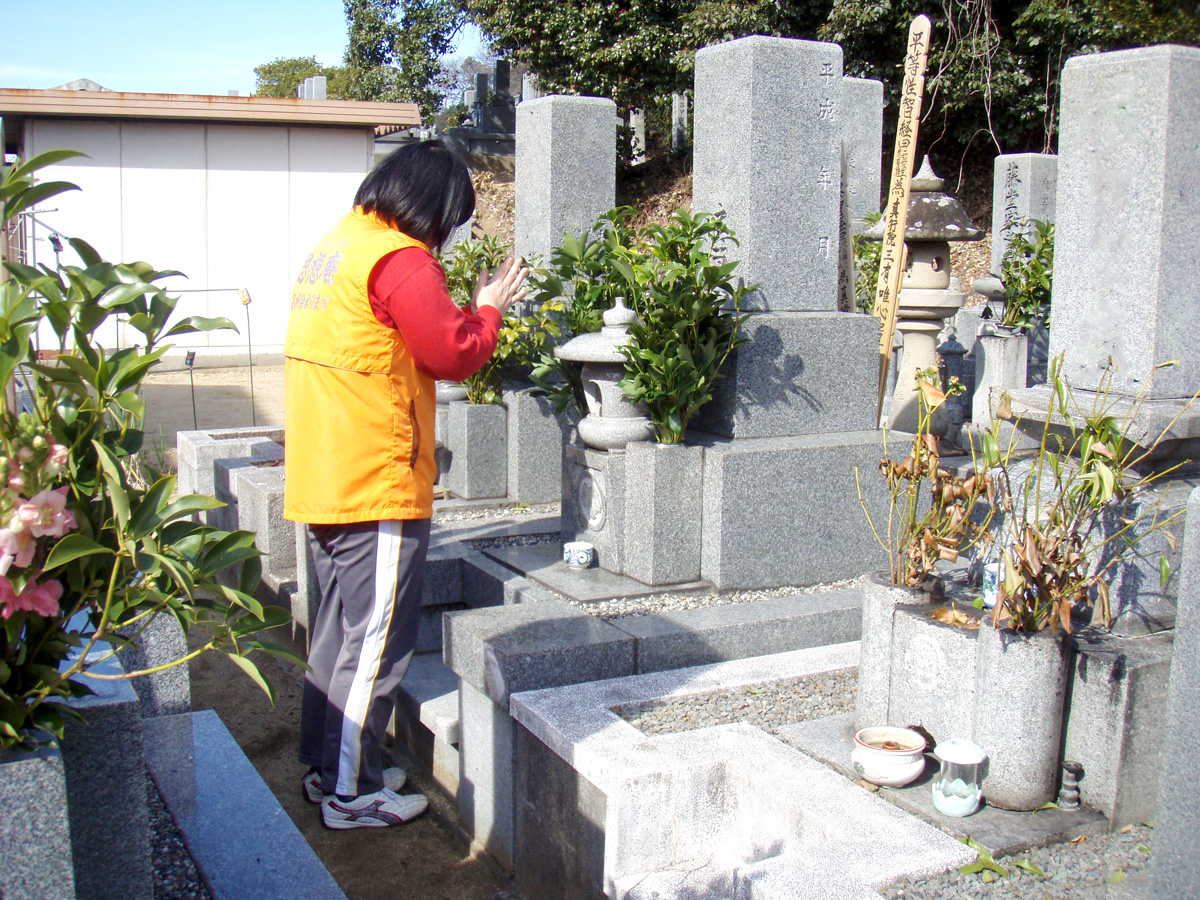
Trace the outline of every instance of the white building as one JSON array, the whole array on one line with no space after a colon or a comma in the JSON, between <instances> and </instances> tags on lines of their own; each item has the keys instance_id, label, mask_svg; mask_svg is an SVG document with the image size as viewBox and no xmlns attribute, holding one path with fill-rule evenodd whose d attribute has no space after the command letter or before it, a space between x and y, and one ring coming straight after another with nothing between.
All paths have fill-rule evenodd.
<instances>
[{"instance_id":1,"label":"white building","mask_svg":"<svg viewBox=\"0 0 1200 900\"><path fill-rule=\"evenodd\" d=\"M65 238L82 237L110 262L146 260L159 270L177 270L188 277L174 277L164 283L185 293L178 309L183 315L228 316L241 330L182 336L173 355L196 349L198 366L245 362L248 324L255 356L281 354L292 282L314 244L350 206L357 187L374 162L375 127L420 125L417 106L410 104L224 96L188 96L89 91L0 89L4 153L27 159L46 150L68 148L89 154L40 171L39 180L66 180L82 188L37 205L9 253L24 253L26 262L54 265L53 235L60 236L62 264L80 264ZM113 341L123 347L141 335L119 327ZM249 321L236 289L250 292Z\"/></svg>"}]
</instances>

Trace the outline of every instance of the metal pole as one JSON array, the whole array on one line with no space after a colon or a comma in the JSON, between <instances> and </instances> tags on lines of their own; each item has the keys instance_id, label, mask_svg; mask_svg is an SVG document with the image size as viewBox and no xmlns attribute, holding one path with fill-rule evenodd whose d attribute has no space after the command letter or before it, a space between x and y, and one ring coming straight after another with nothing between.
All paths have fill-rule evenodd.
<instances>
[{"instance_id":1,"label":"metal pole","mask_svg":"<svg viewBox=\"0 0 1200 900\"><path fill-rule=\"evenodd\" d=\"M251 339L249 306L251 302L251 298L247 289L241 288L238 292L242 302L246 310L247 322L247 334L248 356L251 403L252 426L256 426L255 397L253 378L252 344Z\"/></svg>"},{"instance_id":2,"label":"metal pole","mask_svg":"<svg viewBox=\"0 0 1200 900\"><path fill-rule=\"evenodd\" d=\"M185 364L189 372L189 378L191 390L191 399L193 411L193 416L194 430L198 430L197 412L194 385L194 363L196 354L195 351L188 351L185 356Z\"/></svg>"}]
</instances>

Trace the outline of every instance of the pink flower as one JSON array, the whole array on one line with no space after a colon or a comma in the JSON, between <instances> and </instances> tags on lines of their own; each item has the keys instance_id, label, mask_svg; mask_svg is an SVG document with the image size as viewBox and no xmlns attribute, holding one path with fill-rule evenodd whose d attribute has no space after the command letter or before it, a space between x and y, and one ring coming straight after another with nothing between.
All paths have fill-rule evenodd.
<instances>
[{"instance_id":1,"label":"pink flower","mask_svg":"<svg viewBox=\"0 0 1200 900\"><path fill-rule=\"evenodd\" d=\"M60 582L56 580L49 580L36 585L30 584L17 599L18 604L44 617L56 616L60 609L59 600L63 593L63 588ZM22 598L26 598L26 605L22 604Z\"/></svg>"},{"instance_id":2,"label":"pink flower","mask_svg":"<svg viewBox=\"0 0 1200 900\"><path fill-rule=\"evenodd\" d=\"M37 584L31 583L17 596L11 583L6 577L0 576L0 618L10 619L14 611L22 610L32 612L44 617L55 616L60 610L59 600L64 592L60 581L51 580Z\"/></svg>"},{"instance_id":3,"label":"pink flower","mask_svg":"<svg viewBox=\"0 0 1200 900\"><path fill-rule=\"evenodd\" d=\"M28 528L35 537L51 536L60 537L67 531L76 527L76 521L72 512L65 510L68 488L64 486L54 490L42 490L27 502L19 505L15 511L13 524L14 528Z\"/></svg>"},{"instance_id":4,"label":"pink flower","mask_svg":"<svg viewBox=\"0 0 1200 900\"><path fill-rule=\"evenodd\" d=\"M50 447L43 469L46 475L50 477L54 477L60 473L66 464L69 457L69 449L64 445L54 443Z\"/></svg>"},{"instance_id":5,"label":"pink flower","mask_svg":"<svg viewBox=\"0 0 1200 900\"><path fill-rule=\"evenodd\" d=\"M33 536L30 532L24 529L15 531L10 528L0 528L0 576L5 576L14 562L20 569L28 566L32 561L36 546Z\"/></svg>"},{"instance_id":6,"label":"pink flower","mask_svg":"<svg viewBox=\"0 0 1200 900\"><path fill-rule=\"evenodd\" d=\"M25 488L25 481L21 469L20 463L15 459L10 459L9 463L8 478L8 487L13 491L19 494Z\"/></svg>"},{"instance_id":7,"label":"pink flower","mask_svg":"<svg viewBox=\"0 0 1200 900\"><path fill-rule=\"evenodd\" d=\"M9 619L17 608L15 592L11 583L6 577L0 576L0 618Z\"/></svg>"}]
</instances>

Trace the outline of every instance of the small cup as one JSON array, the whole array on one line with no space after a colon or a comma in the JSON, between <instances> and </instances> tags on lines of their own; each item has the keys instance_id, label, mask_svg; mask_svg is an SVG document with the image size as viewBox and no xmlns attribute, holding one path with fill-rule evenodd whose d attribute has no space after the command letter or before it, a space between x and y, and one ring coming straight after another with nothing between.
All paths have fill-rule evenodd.
<instances>
[{"instance_id":1,"label":"small cup","mask_svg":"<svg viewBox=\"0 0 1200 900\"><path fill-rule=\"evenodd\" d=\"M563 544L563 562L572 569L586 569L592 566L596 558L595 546L591 542L576 541Z\"/></svg>"},{"instance_id":2,"label":"small cup","mask_svg":"<svg viewBox=\"0 0 1200 900\"><path fill-rule=\"evenodd\" d=\"M1000 562L987 563L983 569L982 589L983 593L983 603L985 608L992 609L995 605L997 599L1000 574Z\"/></svg>"}]
</instances>

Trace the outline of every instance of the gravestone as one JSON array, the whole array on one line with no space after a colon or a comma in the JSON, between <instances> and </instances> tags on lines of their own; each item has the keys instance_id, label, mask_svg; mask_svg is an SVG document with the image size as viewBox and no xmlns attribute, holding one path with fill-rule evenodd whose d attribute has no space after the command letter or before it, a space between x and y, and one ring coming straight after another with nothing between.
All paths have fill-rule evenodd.
<instances>
[{"instance_id":1,"label":"gravestone","mask_svg":"<svg viewBox=\"0 0 1200 900\"><path fill-rule=\"evenodd\" d=\"M846 112L843 88L841 48L835 44L753 36L700 49L696 54L693 207L696 211L722 212L738 238L739 276L760 286L745 308L771 311L837 309L837 294L842 122Z\"/></svg>"},{"instance_id":2,"label":"gravestone","mask_svg":"<svg viewBox=\"0 0 1200 900\"><path fill-rule=\"evenodd\" d=\"M531 262L547 262L552 249L560 244L564 233L579 233L592 226L599 214L613 207L615 200L616 106L610 99L554 95L520 104L516 112L517 148L516 152L515 253Z\"/></svg>"},{"instance_id":3,"label":"gravestone","mask_svg":"<svg viewBox=\"0 0 1200 900\"><path fill-rule=\"evenodd\" d=\"M687 93L677 93L672 95L672 117L671 148L673 152L681 152L688 144L689 99Z\"/></svg>"},{"instance_id":4,"label":"gravestone","mask_svg":"<svg viewBox=\"0 0 1200 900\"><path fill-rule=\"evenodd\" d=\"M645 111L639 108L629 110L630 144L630 163L635 166L646 162L646 134Z\"/></svg>"},{"instance_id":5,"label":"gravestone","mask_svg":"<svg viewBox=\"0 0 1200 900\"><path fill-rule=\"evenodd\" d=\"M522 77L522 91L521 98L522 102L527 102L538 98L542 96L541 92L539 88L537 76L535 74L527 72Z\"/></svg>"},{"instance_id":6,"label":"gravestone","mask_svg":"<svg viewBox=\"0 0 1200 900\"><path fill-rule=\"evenodd\" d=\"M880 211L884 100L883 84L878 80L844 77L843 86L846 114L841 121L846 168L844 182L849 202L850 224L853 235L866 230L864 216Z\"/></svg>"},{"instance_id":7,"label":"gravestone","mask_svg":"<svg viewBox=\"0 0 1200 900\"><path fill-rule=\"evenodd\" d=\"M1146 398L1190 398L1200 386L1200 344L1194 338L1194 279L1200 264L1200 247L1195 233L1200 217L1200 79L1200 47L1162 46L1074 57L1063 68L1055 264L1051 321L1050 357L1065 354L1064 373L1073 386L1096 391L1109 358L1116 367L1113 389L1120 394L1137 395L1158 365L1176 359L1180 364L1157 372L1145 394Z\"/></svg>"},{"instance_id":8,"label":"gravestone","mask_svg":"<svg viewBox=\"0 0 1200 900\"><path fill-rule=\"evenodd\" d=\"M839 311L839 271L848 232L843 189L844 145L862 165L852 177L864 194L878 193L878 175L870 177L871 143L881 141L882 113L869 112L867 123L850 126L851 104L876 104L877 88L865 82L846 90L841 48L833 44L756 36L705 48L696 54L693 210L724 213L740 243L727 254L741 262L736 275L760 286L746 306L751 313L741 332L749 340L733 354L711 402L695 417L693 427L714 437L692 439L705 447L701 577L722 589L774 586L832 580L878 567L856 500L854 469L873 473L881 451L873 392L862 388L877 378L878 322L857 314ZM875 479L863 478L869 506L879 502Z\"/></svg>"},{"instance_id":9,"label":"gravestone","mask_svg":"<svg viewBox=\"0 0 1200 900\"><path fill-rule=\"evenodd\" d=\"M1012 236L1019 233L1030 235L1034 229L1026 223L1033 219L1055 222L1055 202L1057 183L1058 157L1052 154L1022 153L996 156L994 166L992 223L991 272L999 277L1005 249Z\"/></svg>"},{"instance_id":10,"label":"gravestone","mask_svg":"<svg viewBox=\"0 0 1200 900\"><path fill-rule=\"evenodd\" d=\"M1151 897L1162 898L1200 896L1200 872L1194 863L1200 851L1200 796L1194 775L1200 738L1200 709L1195 701L1200 694L1200 493L1199 489L1191 494L1188 504L1188 532L1184 547L1183 571L1167 705L1167 716L1164 734L1152 868L1150 877Z\"/></svg>"}]
</instances>

